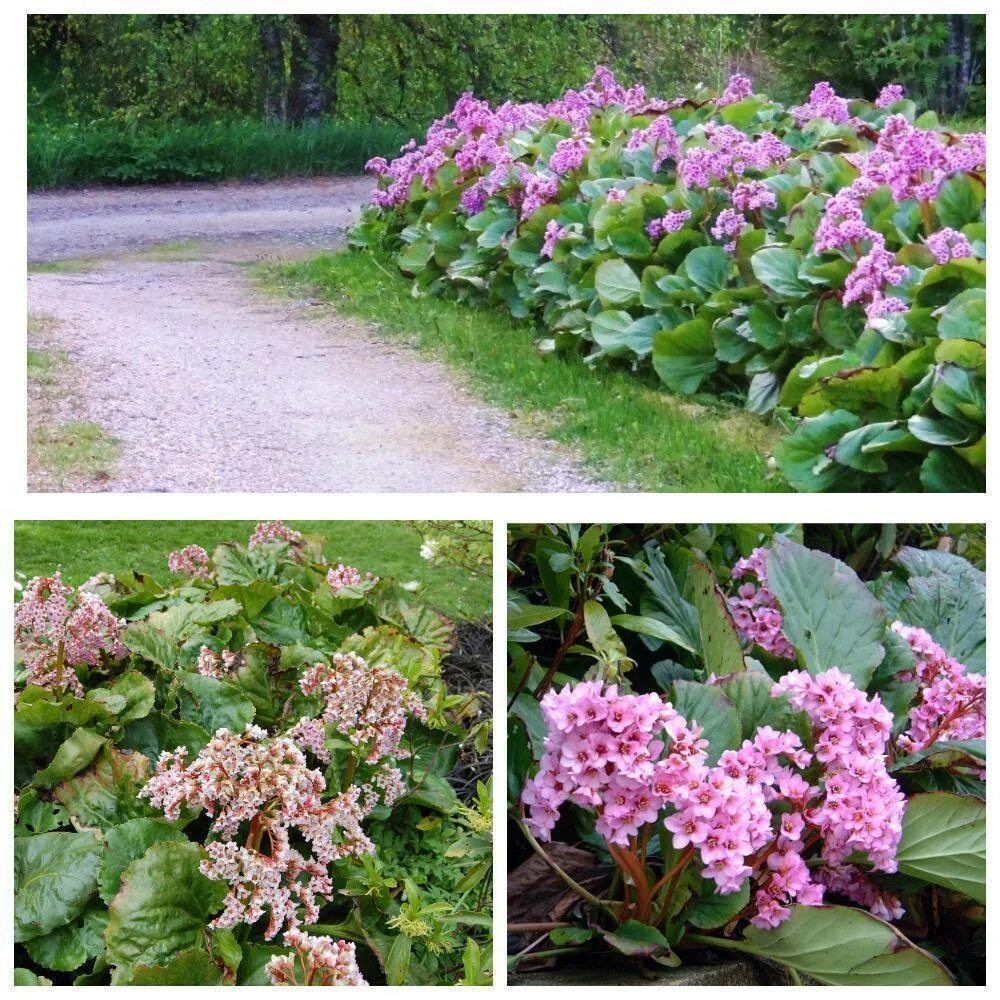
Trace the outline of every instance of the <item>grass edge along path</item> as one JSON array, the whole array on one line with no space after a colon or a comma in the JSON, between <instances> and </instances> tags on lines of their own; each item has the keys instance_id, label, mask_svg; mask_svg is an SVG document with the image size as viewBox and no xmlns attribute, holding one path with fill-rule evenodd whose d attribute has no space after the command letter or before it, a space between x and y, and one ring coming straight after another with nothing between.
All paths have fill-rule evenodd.
<instances>
[{"instance_id":1,"label":"grass edge along path","mask_svg":"<svg viewBox=\"0 0 1000 1000\"><path fill-rule=\"evenodd\" d=\"M66 583L77 586L98 572L122 573L130 569L149 574L164 584L182 579L167 572L167 554L188 544L199 544L210 552L220 543L232 540L245 544L257 522L237 520L184 520L42 521L22 520L14 522L15 571L26 576L47 575L60 568ZM431 565L420 556L421 538L415 529L399 521L309 521L290 519L285 523L304 534L324 537L324 555L335 563L341 561L377 575L394 577L400 584L416 579L423 584L421 595L450 616L479 618L490 614L492 589L489 579L480 579L454 567Z\"/></svg>"},{"instance_id":2,"label":"grass edge along path","mask_svg":"<svg viewBox=\"0 0 1000 1000\"><path fill-rule=\"evenodd\" d=\"M781 480L769 477L767 459L780 433L778 427L726 404L707 406L680 400L620 369L591 369L582 358L540 353L531 326L511 320L501 309L481 308L442 298L413 298L409 282L369 254L344 251L301 262L262 266L256 273L268 290L294 293L309 288L344 314L368 320L379 333L428 351L470 377L474 389L483 400L515 412L524 424L576 450L593 474L633 489L652 492L770 492L786 488Z\"/></svg>"}]
</instances>

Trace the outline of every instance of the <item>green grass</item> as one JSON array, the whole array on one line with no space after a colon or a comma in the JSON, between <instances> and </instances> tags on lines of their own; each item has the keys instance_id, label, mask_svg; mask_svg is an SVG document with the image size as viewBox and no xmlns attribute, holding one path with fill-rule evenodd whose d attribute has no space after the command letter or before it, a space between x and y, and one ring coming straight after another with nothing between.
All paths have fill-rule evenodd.
<instances>
[{"instance_id":1,"label":"green grass","mask_svg":"<svg viewBox=\"0 0 1000 1000\"><path fill-rule=\"evenodd\" d=\"M29 379L45 385L55 384L56 375L59 365L59 359L50 352L45 350L27 349L27 374Z\"/></svg>"},{"instance_id":2,"label":"green grass","mask_svg":"<svg viewBox=\"0 0 1000 1000\"><path fill-rule=\"evenodd\" d=\"M120 446L118 440L109 435L98 425L87 421L72 420L57 424L42 424L34 428L30 436L30 446L33 458L38 464L47 469L61 486L72 477L97 478L103 474L110 476L119 456Z\"/></svg>"},{"instance_id":3,"label":"green grass","mask_svg":"<svg viewBox=\"0 0 1000 1000\"><path fill-rule=\"evenodd\" d=\"M130 569L148 573L165 583L170 577L165 564L168 553L187 544L200 544L210 552L219 542L234 540L245 543L254 529L254 521L19 521L14 523L15 570L27 577L46 575L59 568L67 582L76 586L100 571L120 573ZM326 558L404 582L416 579L424 584L423 596L450 615L478 618L489 613L491 604L491 581L470 577L465 572L447 567L433 567L419 556L421 538L413 529L398 521L295 521L287 523L303 533L324 536Z\"/></svg>"},{"instance_id":4,"label":"green grass","mask_svg":"<svg viewBox=\"0 0 1000 1000\"><path fill-rule=\"evenodd\" d=\"M536 348L535 330L524 324L517 325L500 309L481 309L440 298L412 298L409 283L369 255L348 252L260 270L262 281L274 290L313 289L341 312L368 320L385 336L402 339L437 356L469 376L478 395L513 412L551 438L576 448L590 469L599 476L644 491L696 491L713 492L772 491L782 486L767 476L767 457L779 435L777 428L732 407L700 405L676 399L651 382L623 369L590 369L580 357L542 355Z\"/></svg>"},{"instance_id":5,"label":"green grass","mask_svg":"<svg viewBox=\"0 0 1000 1000\"><path fill-rule=\"evenodd\" d=\"M98 121L86 123L38 124L28 130L28 187L34 189L104 183L120 184L241 178L267 178L360 172L370 156L394 154L408 137L407 131L396 125L376 123L325 122L303 126L253 121L211 122L190 124L150 121Z\"/></svg>"}]
</instances>

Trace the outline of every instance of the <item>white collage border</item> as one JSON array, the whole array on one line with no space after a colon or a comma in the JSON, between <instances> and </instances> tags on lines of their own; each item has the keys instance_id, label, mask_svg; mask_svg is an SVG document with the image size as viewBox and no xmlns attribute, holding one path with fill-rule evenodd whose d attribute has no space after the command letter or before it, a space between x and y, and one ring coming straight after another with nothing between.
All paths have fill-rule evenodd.
<instances>
[{"instance_id":1,"label":"white collage border","mask_svg":"<svg viewBox=\"0 0 1000 1000\"><path fill-rule=\"evenodd\" d=\"M347 13L469 13L468 5L457 2L340 2L332 5L243 1L36 4L0 12L2 56L0 63L8 120L2 159L3 216L7 237L0 245L4 329L0 397L3 458L0 475L0 563L7 579L13 581L13 524L14 520L197 519L482 519L494 522L494 631L498 638L494 651L495 758L498 783L505 781L505 647L505 536L507 523L549 521L758 523L817 522L916 522L987 523L988 609L993 608L995 566L1000 555L991 516L995 508L987 495L591 494L494 495L490 494L130 494L26 494L25 376L24 345L26 230L25 158L26 13L312 12L318 8ZM692 5L663 3L627 4L511 0L477 3L475 13L692 13ZM503 794L495 794L495 988L516 997L526 988L505 987L505 921L506 820ZM815 13L987 13L987 51L997 51L997 17L989 4L958 4L944 8L928 2L883 3L874 12L870 3L852 2L820 7ZM0 882L6 902L0 917L0 940L12 942L12 837L10 825L1 834L4 847ZM803 5L792 3L710 5L697 13L799 13ZM562 998L608 994L609 987L552 987L545 989L545 997ZM988 819L988 853L991 874L1000 833L993 807ZM997 921L988 929L987 982L994 983ZM7 944L0 962L0 989L11 990L12 948ZM988 282L989 334L996 336L996 273ZM11 746L12 705L3 708L1 746ZM997 106L996 74L988 74L987 117L992 118ZM701 987L698 996L741 993L755 987ZM445 987L397 987L423 997L444 996ZM988 651L1000 643L1000 617L989 619ZM13 605L6 603L0 616L3 634L12 635ZM997 205L987 204L988 244L996 234ZM877 992L874 988L825 987L858 998ZM1000 706L999 687L988 695L989 719ZM12 767L6 768L3 787L9 803L13 794ZM613 987L614 1000L633 994L638 987ZM992 488L998 475L991 451L987 482ZM239 996L270 995L270 988L247 988ZM988 168L997 164L995 143L989 143ZM992 406L987 420L996 436L998 417ZM988 900L996 905L1000 892L991 881ZM996 380L991 372L987 397L994 402ZM181 987L178 992L203 995L205 988ZM142 989L121 987L125 996ZM85 994L103 988L80 987ZM945 988L930 988L929 998Z\"/></svg>"}]
</instances>

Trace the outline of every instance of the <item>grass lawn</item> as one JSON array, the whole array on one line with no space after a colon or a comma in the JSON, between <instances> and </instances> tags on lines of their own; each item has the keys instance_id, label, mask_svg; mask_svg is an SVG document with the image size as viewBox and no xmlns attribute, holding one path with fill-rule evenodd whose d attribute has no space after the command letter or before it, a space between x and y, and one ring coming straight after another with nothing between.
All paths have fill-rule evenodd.
<instances>
[{"instance_id":1,"label":"grass lawn","mask_svg":"<svg viewBox=\"0 0 1000 1000\"><path fill-rule=\"evenodd\" d=\"M59 567L67 583L78 585L99 571L122 572L131 569L148 573L165 582L170 576L165 565L168 553L187 544L198 544L210 551L222 541L236 540L245 543L254 529L254 521L65 521L15 521L15 570L28 576L47 575ZM488 614L491 608L491 581L472 577L458 569L433 567L419 556L421 538L415 530L398 521L290 521L288 525L306 534L322 535L326 540L324 551L328 559L402 581L419 580L424 584L423 596L450 615L476 617Z\"/></svg>"},{"instance_id":2,"label":"grass lawn","mask_svg":"<svg viewBox=\"0 0 1000 1000\"><path fill-rule=\"evenodd\" d=\"M597 475L637 490L715 492L772 491L784 488L780 481L768 478L767 459L779 435L778 428L730 406L697 403L672 397L657 385L623 369L590 369L581 357L543 355L537 349L534 329L523 323L517 324L499 309L482 309L438 298L413 298L408 281L367 254L344 252L262 270L262 280L272 288L300 291L308 286L343 313L368 320L384 336L401 339L433 354L468 376L479 396L514 413L529 427L542 430L548 437L576 448L589 468Z\"/></svg>"}]
</instances>

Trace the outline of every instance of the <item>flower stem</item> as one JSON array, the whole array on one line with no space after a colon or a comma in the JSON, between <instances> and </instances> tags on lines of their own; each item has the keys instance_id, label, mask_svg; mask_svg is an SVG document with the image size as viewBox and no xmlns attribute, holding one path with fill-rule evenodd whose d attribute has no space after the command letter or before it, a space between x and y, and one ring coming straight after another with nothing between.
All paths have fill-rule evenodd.
<instances>
[{"instance_id":1,"label":"flower stem","mask_svg":"<svg viewBox=\"0 0 1000 1000\"><path fill-rule=\"evenodd\" d=\"M514 819L522 833L534 851L570 889L595 908L613 919L618 920L614 912L599 899L578 883L551 858L545 852L541 846L528 829L521 817L515 815Z\"/></svg>"}]
</instances>

